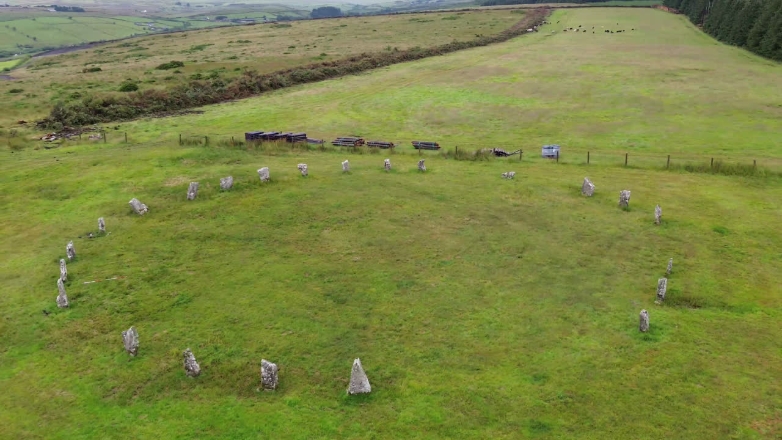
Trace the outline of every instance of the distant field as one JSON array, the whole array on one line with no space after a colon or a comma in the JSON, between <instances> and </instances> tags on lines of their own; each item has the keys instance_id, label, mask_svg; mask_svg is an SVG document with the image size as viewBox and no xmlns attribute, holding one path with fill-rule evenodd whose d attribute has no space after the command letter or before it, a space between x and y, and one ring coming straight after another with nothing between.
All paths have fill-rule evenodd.
<instances>
[{"instance_id":1,"label":"distant field","mask_svg":"<svg viewBox=\"0 0 782 440\"><path fill-rule=\"evenodd\" d=\"M22 69L15 70L13 85L0 83L0 95L5 88L22 88L30 91L0 105L9 110L0 115L0 120L31 119L46 114L54 102L78 99L93 93L115 93L123 81L137 81L141 89L165 89L199 75L205 77L217 74L223 78L238 75L245 69L253 69L263 73L324 60L335 60L352 54L406 49L417 46L425 47L502 32L520 20L523 16L506 11L481 11L465 13L447 13L350 18L234 27L146 37L63 55L35 59ZM184 69L156 70L156 66L173 60L184 61ZM82 73L85 68L101 68L102 72ZM28 84L36 84L34 94Z\"/></svg>"},{"instance_id":2,"label":"distant field","mask_svg":"<svg viewBox=\"0 0 782 440\"><path fill-rule=\"evenodd\" d=\"M15 59L4 61L0 61L0 73L6 69L10 69L16 66L20 63L24 61L24 57L20 59Z\"/></svg>"}]
</instances>

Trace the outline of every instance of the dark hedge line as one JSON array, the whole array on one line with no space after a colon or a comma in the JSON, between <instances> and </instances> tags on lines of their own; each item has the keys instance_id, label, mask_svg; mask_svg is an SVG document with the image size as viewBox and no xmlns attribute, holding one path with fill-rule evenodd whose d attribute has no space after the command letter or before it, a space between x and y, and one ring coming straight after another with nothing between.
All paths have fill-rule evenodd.
<instances>
[{"instance_id":1,"label":"dark hedge line","mask_svg":"<svg viewBox=\"0 0 782 440\"><path fill-rule=\"evenodd\" d=\"M255 71L246 71L239 77L229 80L218 78L206 81L196 80L165 90L145 90L121 96L87 96L80 102L66 105L60 104L55 105L49 116L38 122L38 127L50 130L59 130L66 126L71 127L121 120L125 120L186 109L254 96L266 92L296 85L324 80L363 72L372 69L449 53L460 50L502 42L523 34L532 26L539 25L549 13L548 7L528 11L523 19L512 27L496 35L477 38L469 41L454 42L430 48L414 48L409 50L379 53L366 53L331 62L323 62L266 74L259 74Z\"/></svg>"}]
</instances>

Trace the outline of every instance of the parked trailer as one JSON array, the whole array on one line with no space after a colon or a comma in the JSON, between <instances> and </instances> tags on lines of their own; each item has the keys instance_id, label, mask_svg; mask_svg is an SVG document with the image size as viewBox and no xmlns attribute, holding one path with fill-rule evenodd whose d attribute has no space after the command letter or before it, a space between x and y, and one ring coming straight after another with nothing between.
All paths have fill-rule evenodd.
<instances>
[{"instance_id":1,"label":"parked trailer","mask_svg":"<svg viewBox=\"0 0 782 440\"><path fill-rule=\"evenodd\" d=\"M413 145L415 149L424 150L438 150L442 147L436 142L424 141L413 141L412 144Z\"/></svg>"},{"instance_id":2,"label":"parked trailer","mask_svg":"<svg viewBox=\"0 0 782 440\"><path fill-rule=\"evenodd\" d=\"M375 141L369 141L365 144L369 147L375 147L383 149L391 149L395 147L395 145L393 142Z\"/></svg>"}]
</instances>

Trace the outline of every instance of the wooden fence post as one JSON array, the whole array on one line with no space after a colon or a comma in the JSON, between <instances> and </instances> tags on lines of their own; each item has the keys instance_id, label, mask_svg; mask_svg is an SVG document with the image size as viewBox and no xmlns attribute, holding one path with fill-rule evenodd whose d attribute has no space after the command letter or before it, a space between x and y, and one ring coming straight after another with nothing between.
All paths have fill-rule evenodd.
<instances>
[{"instance_id":1,"label":"wooden fence post","mask_svg":"<svg viewBox=\"0 0 782 440\"><path fill-rule=\"evenodd\" d=\"M628 153L626 153L625 156L625 166L627 166L628 162Z\"/></svg>"},{"instance_id":2,"label":"wooden fence post","mask_svg":"<svg viewBox=\"0 0 782 440\"><path fill-rule=\"evenodd\" d=\"M458 146L456 146L455 149L455 156L459 157L458 156Z\"/></svg>"},{"instance_id":3,"label":"wooden fence post","mask_svg":"<svg viewBox=\"0 0 782 440\"><path fill-rule=\"evenodd\" d=\"M179 144L181 147L182 143L182 136L180 132L179 137Z\"/></svg>"},{"instance_id":4,"label":"wooden fence post","mask_svg":"<svg viewBox=\"0 0 782 440\"><path fill-rule=\"evenodd\" d=\"M105 131L103 131L104 144L107 142L107 136Z\"/></svg>"},{"instance_id":5,"label":"wooden fence post","mask_svg":"<svg viewBox=\"0 0 782 440\"><path fill-rule=\"evenodd\" d=\"M556 162L559 163L559 151L557 151L556 158Z\"/></svg>"},{"instance_id":6,"label":"wooden fence post","mask_svg":"<svg viewBox=\"0 0 782 440\"><path fill-rule=\"evenodd\" d=\"M208 136L205 136L205 146L208 146Z\"/></svg>"},{"instance_id":7,"label":"wooden fence post","mask_svg":"<svg viewBox=\"0 0 782 440\"><path fill-rule=\"evenodd\" d=\"M753 167L756 168L756 160L753 160Z\"/></svg>"},{"instance_id":8,"label":"wooden fence post","mask_svg":"<svg viewBox=\"0 0 782 440\"><path fill-rule=\"evenodd\" d=\"M523 152L521 149L519 152L519 159L521 163L522 159Z\"/></svg>"},{"instance_id":9,"label":"wooden fence post","mask_svg":"<svg viewBox=\"0 0 782 440\"><path fill-rule=\"evenodd\" d=\"M713 170L714 159L712 156L710 164L710 168L712 168Z\"/></svg>"},{"instance_id":10,"label":"wooden fence post","mask_svg":"<svg viewBox=\"0 0 782 440\"><path fill-rule=\"evenodd\" d=\"M126 144L128 143L127 136L127 132L124 133L125 142Z\"/></svg>"},{"instance_id":11,"label":"wooden fence post","mask_svg":"<svg viewBox=\"0 0 782 440\"><path fill-rule=\"evenodd\" d=\"M588 150L587 159L587 164L590 164L590 153Z\"/></svg>"},{"instance_id":12,"label":"wooden fence post","mask_svg":"<svg viewBox=\"0 0 782 440\"><path fill-rule=\"evenodd\" d=\"M668 169L670 164L670 155L668 155L667 158L666 169Z\"/></svg>"}]
</instances>

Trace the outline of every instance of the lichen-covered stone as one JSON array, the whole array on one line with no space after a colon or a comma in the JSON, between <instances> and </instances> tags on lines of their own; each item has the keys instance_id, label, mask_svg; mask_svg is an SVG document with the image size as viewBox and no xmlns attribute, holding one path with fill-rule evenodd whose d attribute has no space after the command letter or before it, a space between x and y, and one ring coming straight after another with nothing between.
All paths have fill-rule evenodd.
<instances>
[{"instance_id":1,"label":"lichen-covered stone","mask_svg":"<svg viewBox=\"0 0 782 440\"><path fill-rule=\"evenodd\" d=\"M67 281L67 267L65 259L60 259L60 280L64 282Z\"/></svg>"},{"instance_id":2,"label":"lichen-covered stone","mask_svg":"<svg viewBox=\"0 0 782 440\"><path fill-rule=\"evenodd\" d=\"M661 224L662 210L660 206L661 205L656 205L655 210L655 223L656 225L660 225Z\"/></svg>"},{"instance_id":3,"label":"lichen-covered stone","mask_svg":"<svg viewBox=\"0 0 782 440\"><path fill-rule=\"evenodd\" d=\"M220 181L220 186L222 190L229 190L232 188L234 180L232 176L227 176L229 177L221 178Z\"/></svg>"},{"instance_id":4,"label":"lichen-covered stone","mask_svg":"<svg viewBox=\"0 0 782 440\"><path fill-rule=\"evenodd\" d=\"M278 369L277 365L262 358L261 365L261 374L262 388L266 390L275 390L278 385Z\"/></svg>"},{"instance_id":5,"label":"lichen-covered stone","mask_svg":"<svg viewBox=\"0 0 782 440\"><path fill-rule=\"evenodd\" d=\"M619 205L621 208L626 209L629 207L629 203L631 194L631 191L627 190L623 190L620 192Z\"/></svg>"},{"instance_id":6,"label":"lichen-covered stone","mask_svg":"<svg viewBox=\"0 0 782 440\"><path fill-rule=\"evenodd\" d=\"M506 179L514 179L516 173L512 171L509 172L503 173L502 172L502 177Z\"/></svg>"},{"instance_id":7,"label":"lichen-covered stone","mask_svg":"<svg viewBox=\"0 0 782 440\"><path fill-rule=\"evenodd\" d=\"M420 172L424 172L427 170L425 164L424 165L425 160L423 159L422 159L418 161L418 169Z\"/></svg>"},{"instance_id":8,"label":"lichen-covered stone","mask_svg":"<svg viewBox=\"0 0 782 440\"><path fill-rule=\"evenodd\" d=\"M261 168L257 171L259 175L261 182L268 182L270 179L270 172L268 167L264 167L262 168Z\"/></svg>"},{"instance_id":9,"label":"lichen-covered stone","mask_svg":"<svg viewBox=\"0 0 782 440\"><path fill-rule=\"evenodd\" d=\"M133 198L134 199L131 199L129 203L136 214L141 215L143 215L142 216L148 212L148 207L137 199Z\"/></svg>"},{"instance_id":10,"label":"lichen-covered stone","mask_svg":"<svg viewBox=\"0 0 782 440\"><path fill-rule=\"evenodd\" d=\"M391 171L392 167L390 159L385 159L384 162L384 168L387 172Z\"/></svg>"},{"instance_id":11,"label":"lichen-covered stone","mask_svg":"<svg viewBox=\"0 0 782 440\"><path fill-rule=\"evenodd\" d=\"M307 164L298 164L297 166L298 170L302 173L300 174L305 177L308 176L308 168Z\"/></svg>"},{"instance_id":12,"label":"lichen-covered stone","mask_svg":"<svg viewBox=\"0 0 782 440\"><path fill-rule=\"evenodd\" d=\"M199 183L197 182L191 182L188 189L187 194L187 200L195 200L196 197L198 192L199 187Z\"/></svg>"},{"instance_id":13,"label":"lichen-covered stone","mask_svg":"<svg viewBox=\"0 0 782 440\"><path fill-rule=\"evenodd\" d=\"M348 172L350 171L350 167L349 162L350 161L346 160L342 162L342 171L344 172Z\"/></svg>"},{"instance_id":14,"label":"lichen-covered stone","mask_svg":"<svg viewBox=\"0 0 782 440\"><path fill-rule=\"evenodd\" d=\"M100 217L98 220L98 224L99 232L101 233L105 233L106 231L105 226L105 222L103 217Z\"/></svg>"},{"instance_id":15,"label":"lichen-covered stone","mask_svg":"<svg viewBox=\"0 0 782 440\"><path fill-rule=\"evenodd\" d=\"M648 332L649 328L649 315L647 311L648 310L642 310L640 313L640 323L639 328L640 332Z\"/></svg>"},{"instance_id":16,"label":"lichen-covered stone","mask_svg":"<svg viewBox=\"0 0 782 440\"><path fill-rule=\"evenodd\" d=\"M58 279L57 281L58 293L59 291L56 301L59 308L65 308L69 307L69 303L64 285L62 280Z\"/></svg>"},{"instance_id":17,"label":"lichen-covered stone","mask_svg":"<svg viewBox=\"0 0 782 440\"><path fill-rule=\"evenodd\" d=\"M73 241L70 241L66 246L66 255L68 259L68 261L73 261L76 257L76 252L74 246Z\"/></svg>"},{"instance_id":18,"label":"lichen-covered stone","mask_svg":"<svg viewBox=\"0 0 782 440\"><path fill-rule=\"evenodd\" d=\"M591 181L589 178L585 177L582 186L582 195L589 197L592 197L594 193L595 187L595 186Z\"/></svg>"},{"instance_id":19,"label":"lichen-covered stone","mask_svg":"<svg viewBox=\"0 0 782 440\"><path fill-rule=\"evenodd\" d=\"M131 326L128 331L123 331L122 334L124 345L125 350L132 356L136 356L138 352L139 346L139 338L138 333L135 328Z\"/></svg>"},{"instance_id":20,"label":"lichen-covered stone","mask_svg":"<svg viewBox=\"0 0 782 440\"><path fill-rule=\"evenodd\" d=\"M670 258L668 264L667 263L666 275L670 275L672 272L673 262L673 258Z\"/></svg>"},{"instance_id":21,"label":"lichen-covered stone","mask_svg":"<svg viewBox=\"0 0 782 440\"><path fill-rule=\"evenodd\" d=\"M371 386L359 358L356 358L353 363L349 387L347 391L348 394L354 394L371 393Z\"/></svg>"},{"instance_id":22,"label":"lichen-covered stone","mask_svg":"<svg viewBox=\"0 0 782 440\"><path fill-rule=\"evenodd\" d=\"M188 348L183 352L184 364L184 368L187 376L191 377L195 377L199 376L201 371L200 367L195 358L191 350Z\"/></svg>"},{"instance_id":23,"label":"lichen-covered stone","mask_svg":"<svg viewBox=\"0 0 782 440\"><path fill-rule=\"evenodd\" d=\"M657 300L660 304L664 301L667 289L667 278L661 278L658 281L656 297L657 295Z\"/></svg>"}]
</instances>

